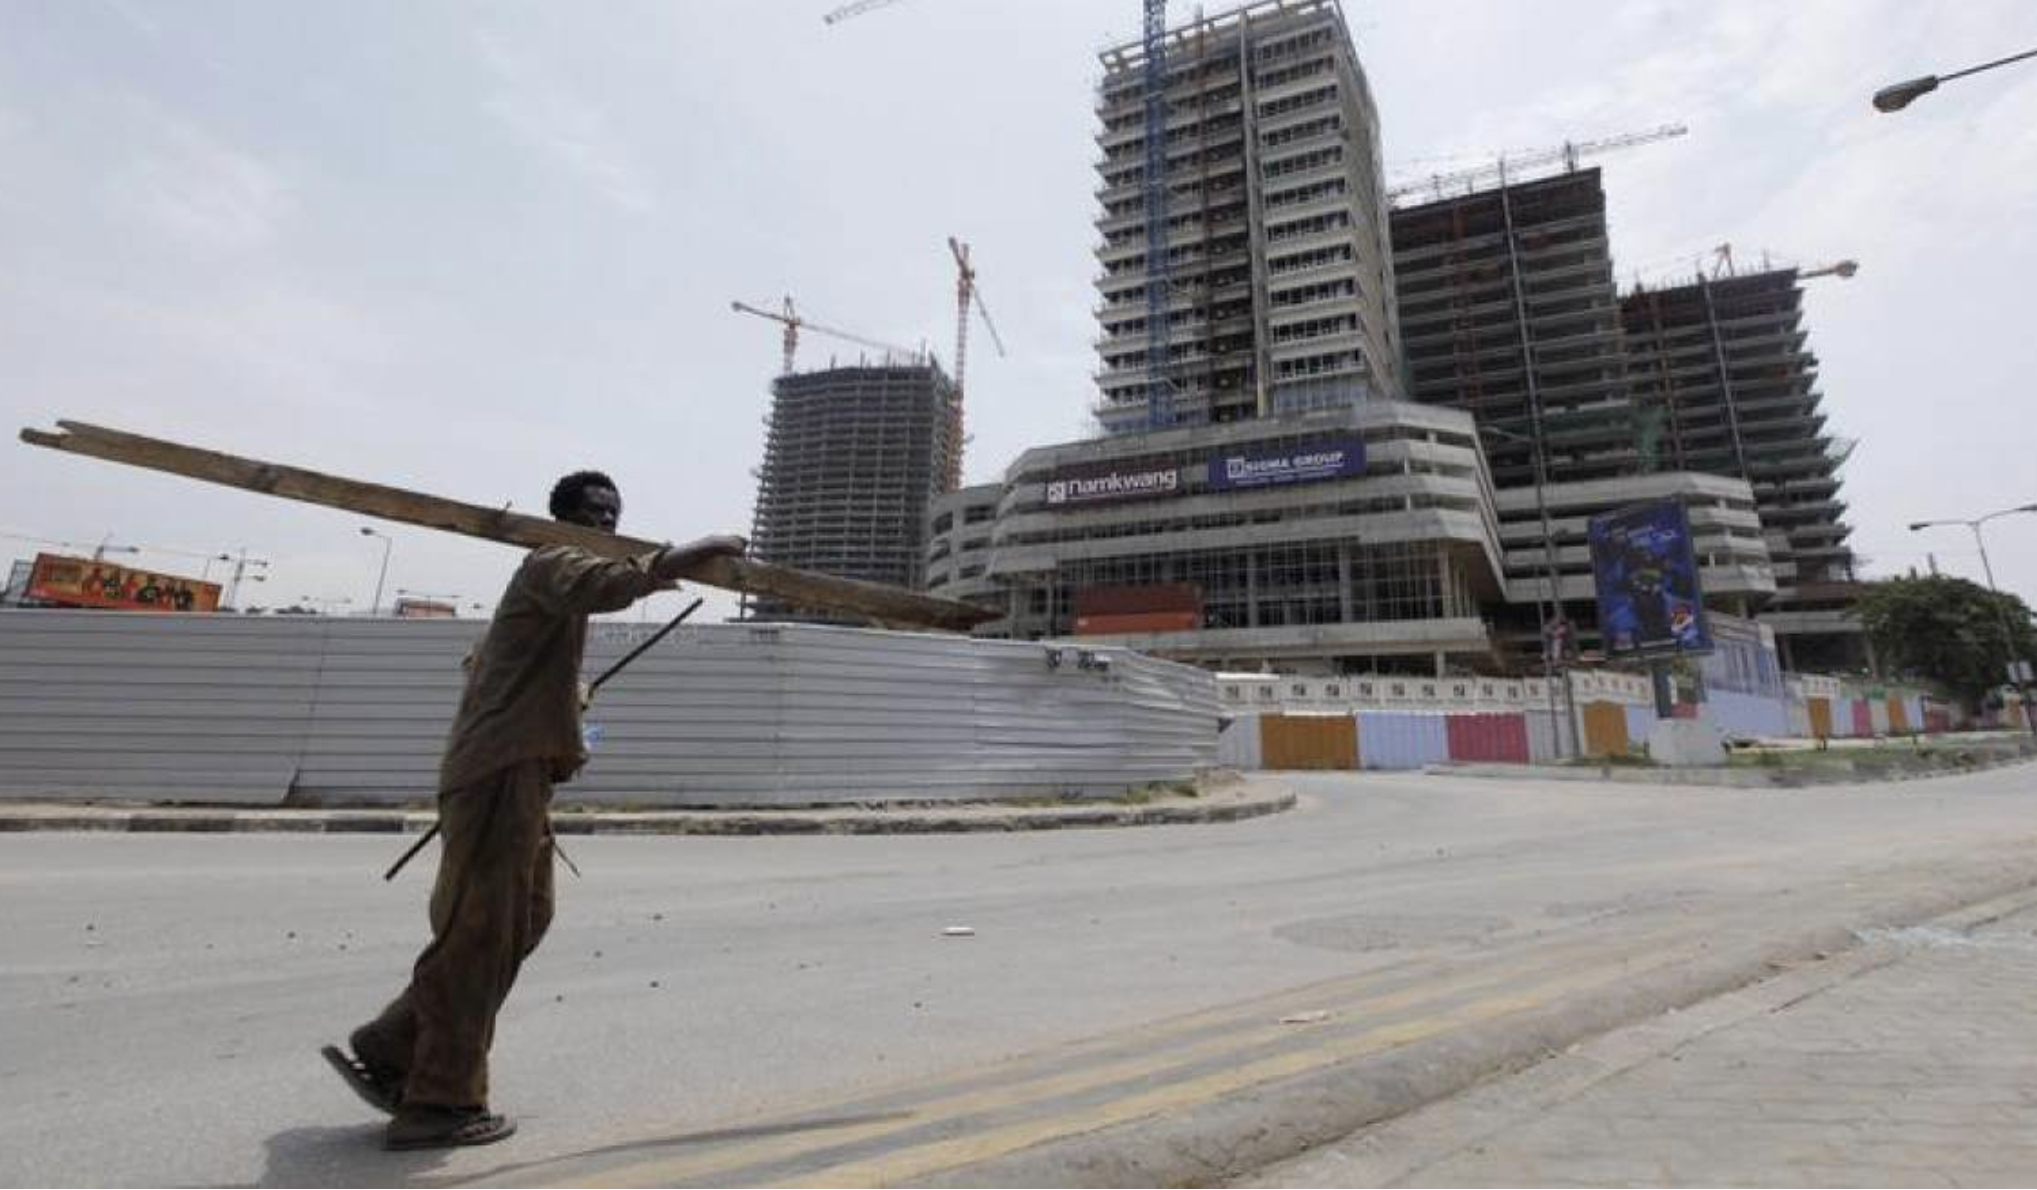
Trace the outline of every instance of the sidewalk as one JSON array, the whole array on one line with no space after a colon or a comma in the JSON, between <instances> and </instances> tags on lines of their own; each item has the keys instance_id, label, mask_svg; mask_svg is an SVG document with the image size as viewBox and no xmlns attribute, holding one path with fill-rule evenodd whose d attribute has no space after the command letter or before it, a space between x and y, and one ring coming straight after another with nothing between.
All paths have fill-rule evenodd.
<instances>
[{"instance_id":1,"label":"sidewalk","mask_svg":"<svg viewBox=\"0 0 2037 1190\"><path fill-rule=\"evenodd\" d=\"M1292 809L1296 796L1283 781L1256 777L1206 781L1194 796L1160 791L1145 797L1090 802L1041 800L1011 802L879 804L775 809L623 810L567 803L554 809L553 828L560 835L720 835L956 833L1233 822ZM146 805L0 801L0 832L74 831L220 833L419 833L436 822L435 812L409 809L168 807Z\"/></svg>"},{"instance_id":2,"label":"sidewalk","mask_svg":"<svg viewBox=\"0 0 2037 1190\"><path fill-rule=\"evenodd\" d=\"M2026 892L1918 928L1867 933L1858 948L1728 995L1584 1043L1514 1077L1501 1079L1262 1171L1239 1184L1262 1186L2030 1185L2037 1182L2037 898Z\"/></svg>"}]
</instances>

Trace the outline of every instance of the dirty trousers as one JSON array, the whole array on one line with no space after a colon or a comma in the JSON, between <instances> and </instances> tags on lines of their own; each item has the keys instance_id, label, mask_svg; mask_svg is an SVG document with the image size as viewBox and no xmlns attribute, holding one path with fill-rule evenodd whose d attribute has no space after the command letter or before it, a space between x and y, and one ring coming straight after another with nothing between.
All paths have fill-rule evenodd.
<instances>
[{"instance_id":1,"label":"dirty trousers","mask_svg":"<svg viewBox=\"0 0 2037 1190\"><path fill-rule=\"evenodd\" d=\"M531 761L510 766L471 785L439 794L439 819L444 850L429 906L433 939L417 959L409 986L373 1021L353 1033L351 1046L363 1061L405 1073L404 1104L456 1107L485 1107L489 1091L487 1061L497 1015L524 961L544 936L554 912L553 851L548 819L552 788L547 762Z\"/></svg>"}]
</instances>

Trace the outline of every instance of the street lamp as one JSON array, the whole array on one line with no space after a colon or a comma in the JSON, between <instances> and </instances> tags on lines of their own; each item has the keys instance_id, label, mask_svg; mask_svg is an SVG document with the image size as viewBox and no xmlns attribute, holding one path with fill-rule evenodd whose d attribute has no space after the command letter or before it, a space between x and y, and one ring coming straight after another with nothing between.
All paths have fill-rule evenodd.
<instances>
[{"instance_id":1,"label":"street lamp","mask_svg":"<svg viewBox=\"0 0 2037 1190\"><path fill-rule=\"evenodd\" d=\"M1890 113L1903 109L1916 99L1937 89L1941 83L2037 56L2037 48L1943 76L1929 75L1886 86L1875 93L1872 100L1874 107L1881 112Z\"/></svg>"},{"instance_id":2,"label":"street lamp","mask_svg":"<svg viewBox=\"0 0 2037 1190\"><path fill-rule=\"evenodd\" d=\"M1953 519L1911 522L1908 527L1914 532L1933 527L1963 525L1969 528L1975 537L1992 601L1996 608L2003 632L2007 663L2004 668L2011 682L2023 698L2026 725L2033 734L2037 734L2037 713L2033 713L2027 694L2027 686L2018 667L2016 640L2006 606L1997 588L1985 546L1982 526L1990 520L2018 513L2037 513L2037 502L1996 511L1971 520Z\"/></svg>"},{"instance_id":3,"label":"street lamp","mask_svg":"<svg viewBox=\"0 0 2037 1190\"><path fill-rule=\"evenodd\" d=\"M361 535L381 539L383 546L382 558L370 615L380 615L383 594L393 541L390 536L371 527L362 526L359 531Z\"/></svg>"},{"instance_id":4,"label":"street lamp","mask_svg":"<svg viewBox=\"0 0 2037 1190\"><path fill-rule=\"evenodd\" d=\"M1532 438L1494 426L1480 424L1479 432L1529 446L1533 465L1535 497L1539 512L1544 550L1546 601L1538 601L1545 681L1548 685L1553 712L1555 699L1556 653L1559 646L1552 633L1560 629L1568 641L1570 631L1561 604L1559 571L1552 524L1546 494L1545 464L1540 444ZM1575 744L1575 723L1563 733L1570 743ZM1565 691L1567 701L1568 683L1566 670ZM1571 755L1580 750L1572 746Z\"/></svg>"}]
</instances>

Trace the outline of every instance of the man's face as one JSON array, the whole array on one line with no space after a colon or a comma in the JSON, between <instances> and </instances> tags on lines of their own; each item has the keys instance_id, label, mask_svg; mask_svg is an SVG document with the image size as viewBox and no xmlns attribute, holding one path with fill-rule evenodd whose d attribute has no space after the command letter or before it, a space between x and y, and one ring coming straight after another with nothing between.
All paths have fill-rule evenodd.
<instances>
[{"instance_id":1,"label":"man's face","mask_svg":"<svg viewBox=\"0 0 2037 1190\"><path fill-rule=\"evenodd\" d=\"M612 533L618 524L621 510L621 500L618 492L613 488L593 486L582 490L578 507L564 519L570 522Z\"/></svg>"}]
</instances>

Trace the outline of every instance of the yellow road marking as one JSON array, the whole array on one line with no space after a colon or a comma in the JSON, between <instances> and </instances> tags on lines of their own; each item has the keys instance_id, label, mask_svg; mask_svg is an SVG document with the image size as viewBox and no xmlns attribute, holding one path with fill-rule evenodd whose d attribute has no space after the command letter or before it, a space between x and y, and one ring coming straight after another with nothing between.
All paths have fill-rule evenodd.
<instances>
[{"instance_id":1,"label":"yellow road marking","mask_svg":"<svg viewBox=\"0 0 2037 1190\"><path fill-rule=\"evenodd\" d=\"M928 1108L903 1119L888 1119L819 1133L783 1137L731 1151L649 1161L603 1171L581 1180L557 1183L568 1186L650 1185L708 1181L726 1172L793 1159L805 1154L870 1140L985 1111L1005 1109L1153 1075L1295 1035L1295 1026L1271 1024L1222 1035L1185 1047L1176 1047L1092 1066L994 1084L975 1091L931 1099ZM1554 952L1537 952L1538 962L1523 968L1482 971L1335 1005L1336 1011L1378 1013L1413 1007L1453 993L1476 992L1574 966L1573 953L1605 944L1581 941ZM1267 1006L1254 1003L1251 1015L1262 1020ZM1626 976L1627 969L1598 972L1607 978ZM1654 948L1657 938L1625 940ZM1387 1027L1358 1036L1371 1037L1391 1031ZM858 1094L852 1101L866 1104L872 1097ZM1319 994L1306 999L1320 1006L1325 999ZM1690 931L1677 931L1672 937L1684 937ZM1280 1000L1303 999L1282 994Z\"/></svg>"}]
</instances>

